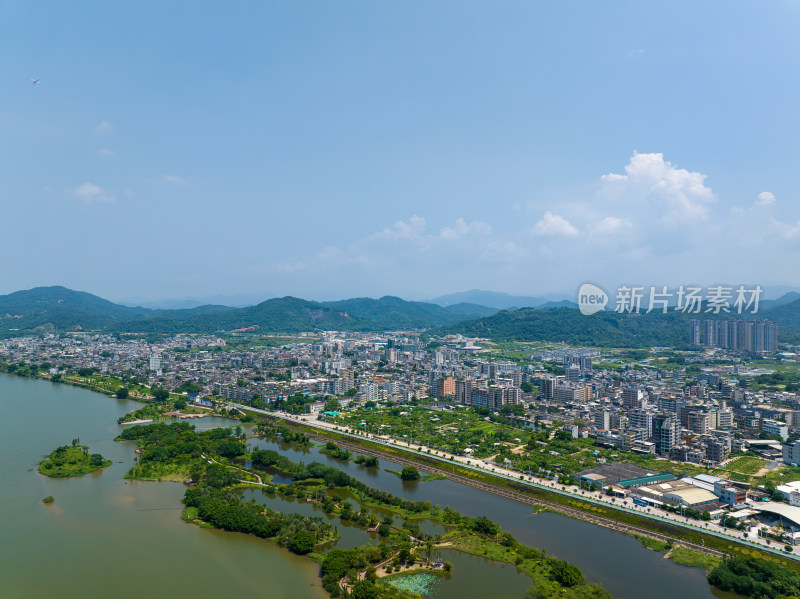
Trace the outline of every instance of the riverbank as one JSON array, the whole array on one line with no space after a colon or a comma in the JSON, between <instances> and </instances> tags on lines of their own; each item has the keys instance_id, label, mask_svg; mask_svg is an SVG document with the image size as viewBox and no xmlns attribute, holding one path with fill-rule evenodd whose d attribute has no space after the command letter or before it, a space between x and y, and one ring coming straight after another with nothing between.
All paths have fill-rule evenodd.
<instances>
[{"instance_id":1,"label":"riverbank","mask_svg":"<svg viewBox=\"0 0 800 599\"><path fill-rule=\"evenodd\" d=\"M572 493L560 490L553 485L550 489L514 481L487 471L474 469L427 453L411 451L384 443L377 443L365 438L290 420L271 414L257 414L257 416L280 421L282 425L301 432L320 442L334 441L343 448L399 463L416 466L428 472L442 474L451 480L530 505L539 505L577 519L627 534L644 536L667 543L679 542L694 551L719 558L726 554L761 555L796 572L800 572L800 563L783 555L779 551L744 543L733 537L725 538L707 532L699 525L682 524L658 515L633 513L618 506L592 498L588 492Z\"/></svg>"},{"instance_id":2,"label":"riverbank","mask_svg":"<svg viewBox=\"0 0 800 599\"><path fill-rule=\"evenodd\" d=\"M452 528L462 536L481 541L486 552L498 557L513 546L517 563L530 560L528 572L539 586L550 588L564 597L584 597L589 589L594 597L611 598L599 586L586 583L578 568L555 558L545 559L539 550L523 546L485 517L468 518L449 508L441 510L423 501L414 502L366 485L334 467L316 463L305 465L283 460L281 466L292 482L258 485L282 495L318 502L328 517L364 528L375 527L382 541L380 551L368 544L346 551L333 549L320 556L323 586L335 597L339 589L353 590L368 584L376 597L395 597L393 587L381 585L376 572L377 564L382 564L384 574L429 560L440 537L425 535L411 519L393 527L391 514L399 516L400 512L426 516ZM183 520L228 531L241 532L270 540L299 555L311 555L315 548L335 539L337 534L330 524L318 517L274 511L256 502L243 500L238 490L242 484L253 485L248 479L260 476L223 461L227 457L245 455L248 449L230 429L196 432L185 423L142 425L126 429L120 438L138 442L139 462L126 476L137 479L152 472L190 471L192 482L184 497ZM338 487L352 494L360 500L355 507L340 495ZM368 498L379 507L379 514L364 505L362 498ZM569 580L560 578L565 569L573 573Z\"/></svg>"}]
</instances>

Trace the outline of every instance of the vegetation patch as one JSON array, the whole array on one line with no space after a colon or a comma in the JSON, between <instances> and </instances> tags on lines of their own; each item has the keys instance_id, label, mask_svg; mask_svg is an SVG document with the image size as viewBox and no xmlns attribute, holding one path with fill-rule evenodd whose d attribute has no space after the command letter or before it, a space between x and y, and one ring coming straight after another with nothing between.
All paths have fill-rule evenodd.
<instances>
[{"instance_id":1,"label":"vegetation patch","mask_svg":"<svg viewBox=\"0 0 800 599\"><path fill-rule=\"evenodd\" d=\"M754 475L764 467L766 463L766 460L753 456L744 456L733 459L725 465L723 469L729 471L747 475Z\"/></svg>"},{"instance_id":2,"label":"vegetation patch","mask_svg":"<svg viewBox=\"0 0 800 599\"><path fill-rule=\"evenodd\" d=\"M708 572L712 571L722 563L722 558L716 557L703 553L698 552L681 546L675 546L672 550L669 557L676 563L682 565L702 568Z\"/></svg>"},{"instance_id":3,"label":"vegetation patch","mask_svg":"<svg viewBox=\"0 0 800 599\"><path fill-rule=\"evenodd\" d=\"M351 454L348 450L338 447L334 441L328 441L325 446L319 449L319 452L337 460L346 461L350 460Z\"/></svg>"},{"instance_id":4,"label":"vegetation patch","mask_svg":"<svg viewBox=\"0 0 800 599\"><path fill-rule=\"evenodd\" d=\"M643 546L654 551L659 552L664 552L668 550L672 547L671 543L666 542L640 535L632 535L641 542Z\"/></svg>"},{"instance_id":5,"label":"vegetation patch","mask_svg":"<svg viewBox=\"0 0 800 599\"><path fill-rule=\"evenodd\" d=\"M412 573L410 574L402 573L385 577L383 581L399 590L418 594L424 597L433 596L436 584L439 582L440 576L429 573Z\"/></svg>"},{"instance_id":6,"label":"vegetation patch","mask_svg":"<svg viewBox=\"0 0 800 599\"><path fill-rule=\"evenodd\" d=\"M111 461L106 459L100 454L89 454L89 446L79 445L79 439L74 439L71 446L60 446L39 464L38 469L40 473L53 478L62 478L82 476L89 473L111 465Z\"/></svg>"},{"instance_id":7,"label":"vegetation patch","mask_svg":"<svg viewBox=\"0 0 800 599\"><path fill-rule=\"evenodd\" d=\"M708 577L709 582L717 588L727 591L731 591L754 599L796 596L800 595L800 575L771 561L751 557L733 556L726 559L711 571Z\"/></svg>"},{"instance_id":8,"label":"vegetation patch","mask_svg":"<svg viewBox=\"0 0 800 599\"><path fill-rule=\"evenodd\" d=\"M217 456L216 460L229 460L245 454L248 447L242 442L243 434L241 429L222 428L196 432L187 422L167 423L158 423L133 426L124 430L116 440L138 441L139 445L137 451L138 457L135 465L124 478L146 480L199 480L210 455Z\"/></svg>"},{"instance_id":9,"label":"vegetation patch","mask_svg":"<svg viewBox=\"0 0 800 599\"><path fill-rule=\"evenodd\" d=\"M509 533L501 533L498 526L483 518L475 518L472 533L454 533L447 538L453 548L471 554L494 560L513 564L532 578L533 586L525 596L531 599L548 599L554 597L564 597L568 599L611 599L611 595L600 586L586 582L579 568L563 560L547 555L542 551L519 544ZM498 540L491 539L493 532Z\"/></svg>"}]
</instances>

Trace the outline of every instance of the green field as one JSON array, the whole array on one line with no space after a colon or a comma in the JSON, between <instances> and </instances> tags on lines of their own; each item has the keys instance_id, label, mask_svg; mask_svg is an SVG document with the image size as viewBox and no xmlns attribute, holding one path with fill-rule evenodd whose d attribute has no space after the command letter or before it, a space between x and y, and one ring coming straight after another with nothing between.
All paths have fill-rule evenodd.
<instances>
[{"instance_id":1,"label":"green field","mask_svg":"<svg viewBox=\"0 0 800 599\"><path fill-rule=\"evenodd\" d=\"M675 546L670 553L670 557L675 563L683 565L702 568L708 572L712 570L722 562L721 558L702 553L680 546Z\"/></svg>"},{"instance_id":2,"label":"green field","mask_svg":"<svg viewBox=\"0 0 800 599\"><path fill-rule=\"evenodd\" d=\"M732 460L725 465L722 470L748 475L754 475L764 467L767 461L764 459L752 456L744 456Z\"/></svg>"}]
</instances>

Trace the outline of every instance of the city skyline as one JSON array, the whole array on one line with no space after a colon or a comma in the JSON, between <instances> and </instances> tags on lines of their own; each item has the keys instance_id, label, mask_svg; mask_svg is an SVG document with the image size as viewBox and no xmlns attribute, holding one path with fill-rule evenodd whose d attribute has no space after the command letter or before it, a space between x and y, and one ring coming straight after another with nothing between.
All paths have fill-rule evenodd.
<instances>
[{"instance_id":1,"label":"city skyline","mask_svg":"<svg viewBox=\"0 0 800 599\"><path fill-rule=\"evenodd\" d=\"M751 284L798 287L800 279L782 265L799 256L800 208L795 204L792 174L798 156L795 70L800 42L795 37L799 9L792 4L678 4L645 9L633 3L586 7L578 16L566 6L507 3L488 11L477 3L331 6L318 2L311 11L292 6L256 5L237 13L140 3L115 12L90 3L75 7L2 5L0 50L13 59L0 66L4 94L0 102L0 189L7 226L0 250L15 259L3 263L0 293L56 283L116 300L177 298L231 294L329 299L391 295L418 300L475 287L528 296L571 292L586 280L610 287L620 284Z\"/></svg>"}]
</instances>

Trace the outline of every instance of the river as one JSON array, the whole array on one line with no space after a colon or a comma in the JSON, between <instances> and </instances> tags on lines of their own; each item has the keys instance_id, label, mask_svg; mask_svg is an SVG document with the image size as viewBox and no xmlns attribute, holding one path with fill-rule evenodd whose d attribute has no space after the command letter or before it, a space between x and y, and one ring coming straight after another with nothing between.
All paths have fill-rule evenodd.
<instances>
[{"instance_id":1,"label":"river","mask_svg":"<svg viewBox=\"0 0 800 599\"><path fill-rule=\"evenodd\" d=\"M189 596L203 598L235 593L242 597L317 599L328 597L319 584L315 563L294 555L266 541L244 535L199 528L180 520L183 484L125 481L123 477L133 463L133 445L113 441L120 431L116 418L139 407L137 402L116 399L70 386L0 375L0 441L3 456L0 462L0 594L3 598L94 597ZM412 499L428 499L443 506L447 504L467 515L487 515L523 542L579 565L588 579L601 583L617 597L650 597L734 598L709 587L701 570L679 566L646 549L632 537L551 513L532 515L527 506L448 481L406 483L383 468L400 469L383 460L379 471L333 460L313 449L304 451L267 441L256 441L257 446L274 448L292 459L335 464L366 483ZM501 584L519 598L530 581L512 566L465 558L457 560L452 579L436 581L436 599L459 598L480 579L486 586ZM36 470L37 463L53 449L76 438L114 463L109 468L80 478L60 480L43 477ZM339 526L343 534L338 547L351 546L370 537L364 530ZM264 497L272 507L293 511L309 509L298 504ZM194 421L198 428L226 425L231 421L211 418ZM40 500L51 494L56 503L46 506Z\"/></svg>"}]
</instances>

